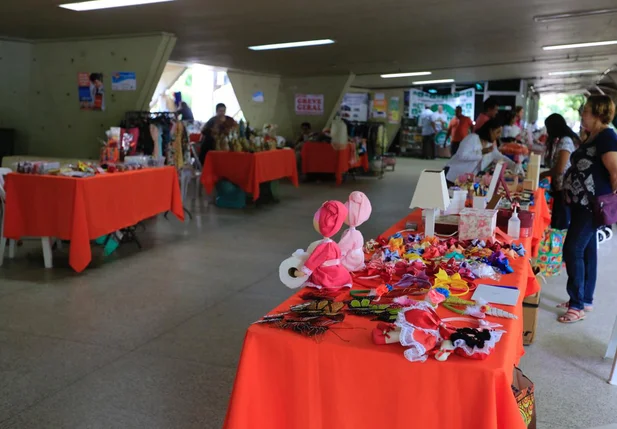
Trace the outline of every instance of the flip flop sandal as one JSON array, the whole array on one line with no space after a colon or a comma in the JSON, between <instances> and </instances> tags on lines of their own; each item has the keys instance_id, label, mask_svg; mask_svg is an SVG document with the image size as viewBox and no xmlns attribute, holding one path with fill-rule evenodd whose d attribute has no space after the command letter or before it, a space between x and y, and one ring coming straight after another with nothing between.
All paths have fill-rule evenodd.
<instances>
[{"instance_id":1,"label":"flip flop sandal","mask_svg":"<svg viewBox=\"0 0 617 429\"><path fill-rule=\"evenodd\" d=\"M569 307L569 301L567 301L557 305L556 308L561 308L568 309ZM585 305L584 307L584 311L587 312L592 312L594 309L593 305Z\"/></svg>"},{"instance_id":2,"label":"flip flop sandal","mask_svg":"<svg viewBox=\"0 0 617 429\"><path fill-rule=\"evenodd\" d=\"M575 323L584 320L586 316L585 315L584 310L567 309L569 310L563 315L558 318L558 322L566 324Z\"/></svg>"}]
</instances>

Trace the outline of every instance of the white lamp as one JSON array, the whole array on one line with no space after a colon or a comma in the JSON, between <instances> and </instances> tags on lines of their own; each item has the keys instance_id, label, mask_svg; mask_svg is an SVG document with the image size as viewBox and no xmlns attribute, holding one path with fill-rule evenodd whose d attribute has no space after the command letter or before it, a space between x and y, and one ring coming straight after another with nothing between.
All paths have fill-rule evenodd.
<instances>
[{"instance_id":1,"label":"white lamp","mask_svg":"<svg viewBox=\"0 0 617 429\"><path fill-rule=\"evenodd\" d=\"M425 218L425 236L435 236L435 218L438 210L445 210L449 207L450 202L446 180L444 172L440 170L423 170L418 181L410 206L410 208L422 208Z\"/></svg>"}]
</instances>

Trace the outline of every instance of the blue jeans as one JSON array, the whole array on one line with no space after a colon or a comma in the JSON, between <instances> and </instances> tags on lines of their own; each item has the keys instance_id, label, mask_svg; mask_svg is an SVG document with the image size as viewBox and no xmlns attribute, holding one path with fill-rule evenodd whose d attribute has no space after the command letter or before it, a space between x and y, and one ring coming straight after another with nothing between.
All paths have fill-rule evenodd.
<instances>
[{"instance_id":1,"label":"blue jeans","mask_svg":"<svg viewBox=\"0 0 617 429\"><path fill-rule=\"evenodd\" d=\"M596 284L597 272L597 229L591 211L577 205L571 205L571 220L563 248L563 258L565 262L568 276L567 289L570 298L569 305L571 309L582 310L585 305L593 304L593 297Z\"/></svg>"}]
</instances>

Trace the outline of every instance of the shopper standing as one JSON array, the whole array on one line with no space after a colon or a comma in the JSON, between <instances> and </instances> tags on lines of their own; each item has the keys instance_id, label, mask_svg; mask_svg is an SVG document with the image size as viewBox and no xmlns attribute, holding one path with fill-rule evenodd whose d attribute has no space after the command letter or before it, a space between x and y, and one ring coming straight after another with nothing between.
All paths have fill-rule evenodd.
<instances>
[{"instance_id":1,"label":"shopper standing","mask_svg":"<svg viewBox=\"0 0 617 429\"><path fill-rule=\"evenodd\" d=\"M186 102L182 101L179 108L177 109L176 114L181 115L181 119L184 121L194 121L194 118L193 113L191 109Z\"/></svg>"},{"instance_id":2,"label":"shopper standing","mask_svg":"<svg viewBox=\"0 0 617 429\"><path fill-rule=\"evenodd\" d=\"M463 115L461 106L457 106L455 110L455 117L451 121L448 128L446 140L451 136L451 155L454 156L458 150L461 142L470 132L473 128L473 121L467 116Z\"/></svg>"},{"instance_id":3,"label":"shopper standing","mask_svg":"<svg viewBox=\"0 0 617 429\"><path fill-rule=\"evenodd\" d=\"M585 311L592 311L592 307L597 275L597 228L591 206L593 197L617 193L617 133L608 127L615 115L615 104L607 95L596 95L589 97L584 107L582 115L582 125L589 134L587 139L571 156L571 168L566 172L563 182L565 198L571 209L571 221L564 245L563 256L568 276L567 291L570 298L568 302L559 306L568 308L567 312L557 319L562 323L572 323L585 319Z\"/></svg>"},{"instance_id":4,"label":"shopper standing","mask_svg":"<svg viewBox=\"0 0 617 429\"><path fill-rule=\"evenodd\" d=\"M424 110L420 116L420 124L422 132L422 159L435 159L435 145L434 141L436 132L436 128L435 124L433 120L433 112L427 104Z\"/></svg>"},{"instance_id":5,"label":"shopper standing","mask_svg":"<svg viewBox=\"0 0 617 429\"><path fill-rule=\"evenodd\" d=\"M480 114L476 120L474 128L474 132L478 132L478 131L488 120L493 119L497 116L498 112L498 105L497 101L493 98L489 98L484 101L483 109L484 107L484 112Z\"/></svg>"},{"instance_id":6,"label":"shopper standing","mask_svg":"<svg viewBox=\"0 0 617 429\"><path fill-rule=\"evenodd\" d=\"M516 106L514 111L515 113L516 121L515 119L515 124L522 130L524 129L523 128L524 108L521 106Z\"/></svg>"},{"instance_id":7,"label":"shopper standing","mask_svg":"<svg viewBox=\"0 0 617 429\"><path fill-rule=\"evenodd\" d=\"M541 174L541 177L551 177L551 194L553 198L553 206L551 216L551 228L563 230L567 229L570 223L570 210L564 201L563 192L563 179L566 172L571 166L570 159L571 155L580 144L580 140L576 134L567 124L562 115L558 114L550 114L545 121L545 125L548 134L546 150L545 161L549 170Z\"/></svg>"}]
</instances>

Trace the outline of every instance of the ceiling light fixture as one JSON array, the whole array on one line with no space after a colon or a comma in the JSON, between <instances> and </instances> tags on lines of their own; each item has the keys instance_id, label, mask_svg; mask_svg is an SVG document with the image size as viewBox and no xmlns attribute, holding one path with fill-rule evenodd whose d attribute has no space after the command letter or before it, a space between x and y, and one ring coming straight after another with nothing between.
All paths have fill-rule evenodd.
<instances>
[{"instance_id":1,"label":"ceiling light fixture","mask_svg":"<svg viewBox=\"0 0 617 429\"><path fill-rule=\"evenodd\" d=\"M412 82L413 85L436 84L445 83L450 83L454 82L454 79L440 79L438 80L416 81Z\"/></svg>"},{"instance_id":2,"label":"ceiling light fixture","mask_svg":"<svg viewBox=\"0 0 617 429\"><path fill-rule=\"evenodd\" d=\"M304 47L326 45L336 43L330 39L321 39L319 40L311 40L307 41L291 42L265 45L251 46L248 49L255 51L271 50Z\"/></svg>"},{"instance_id":3,"label":"ceiling light fixture","mask_svg":"<svg viewBox=\"0 0 617 429\"><path fill-rule=\"evenodd\" d=\"M386 79L391 78L399 78L404 77L421 76L430 75L433 73L429 71L424 71L422 72L408 72L400 73L382 74L381 77L382 78Z\"/></svg>"},{"instance_id":4,"label":"ceiling light fixture","mask_svg":"<svg viewBox=\"0 0 617 429\"><path fill-rule=\"evenodd\" d=\"M610 41L588 42L571 44L557 45L543 46L543 50L558 50L565 49L582 48L591 47L604 46L613 45L617 44L617 40L608 40Z\"/></svg>"},{"instance_id":5,"label":"ceiling light fixture","mask_svg":"<svg viewBox=\"0 0 617 429\"><path fill-rule=\"evenodd\" d=\"M561 13L545 15L534 16L534 21L542 23L546 22L550 22L559 20L583 17L601 15L606 14L617 13L617 8L608 8L606 9L589 10L581 11L577 11Z\"/></svg>"},{"instance_id":6,"label":"ceiling light fixture","mask_svg":"<svg viewBox=\"0 0 617 429\"><path fill-rule=\"evenodd\" d=\"M92 0L94 1L89 1L74 3L61 4L59 7L72 10L78 12L112 8L116 8L132 6L136 6L148 4L168 2L175 1L173 0Z\"/></svg>"},{"instance_id":7,"label":"ceiling light fixture","mask_svg":"<svg viewBox=\"0 0 617 429\"><path fill-rule=\"evenodd\" d=\"M595 70L570 70L572 71L567 71L549 72L548 75L551 76L557 76L574 75L587 74L591 74L600 73L599 71Z\"/></svg>"}]
</instances>

